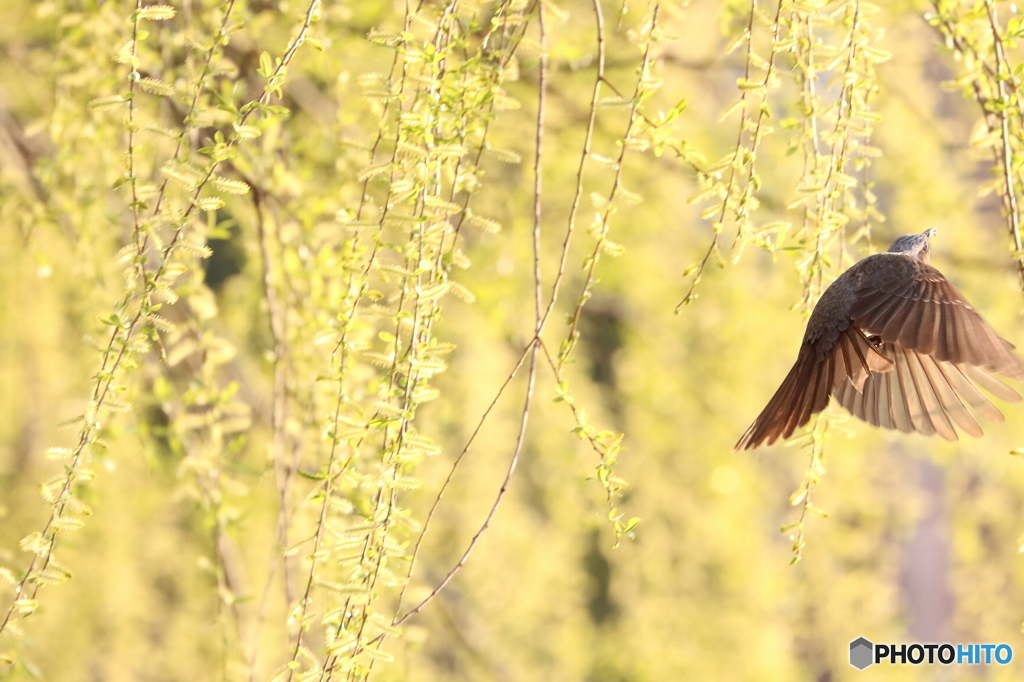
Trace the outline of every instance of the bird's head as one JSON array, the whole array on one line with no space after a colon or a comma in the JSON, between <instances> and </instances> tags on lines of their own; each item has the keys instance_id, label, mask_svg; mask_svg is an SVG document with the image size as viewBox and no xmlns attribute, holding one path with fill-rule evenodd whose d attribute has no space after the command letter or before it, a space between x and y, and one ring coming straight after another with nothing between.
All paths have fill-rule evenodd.
<instances>
[{"instance_id":1,"label":"bird's head","mask_svg":"<svg viewBox=\"0 0 1024 682\"><path fill-rule=\"evenodd\" d=\"M902 253L915 258L927 264L929 262L930 252L929 242L931 237L937 232L937 229L931 228L920 234L913 234L900 236L893 243L887 251L891 253Z\"/></svg>"}]
</instances>

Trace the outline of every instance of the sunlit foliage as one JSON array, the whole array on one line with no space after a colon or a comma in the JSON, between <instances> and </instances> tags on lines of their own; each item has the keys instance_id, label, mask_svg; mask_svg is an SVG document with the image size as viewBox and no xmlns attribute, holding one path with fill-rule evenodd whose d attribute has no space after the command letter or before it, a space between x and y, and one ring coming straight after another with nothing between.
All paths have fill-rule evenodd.
<instances>
[{"instance_id":1,"label":"sunlit foliage","mask_svg":"<svg viewBox=\"0 0 1024 682\"><path fill-rule=\"evenodd\" d=\"M1018 99L1024 20L1010 3L982 2L473 0L80 2L13 0L0 6L0 361L0 676L12 679L450 680L455 679L839 679L856 673L844 659L850 639L1020 643L1024 474L1010 452L1024 435L1019 405L982 440L952 445L874 431L830 409L787 448L734 456L729 449L791 363L806 315L836 274L899 234L940 227L934 259L1007 338L1020 340L1024 255L1020 232L1024 116Z\"/></svg>"}]
</instances>

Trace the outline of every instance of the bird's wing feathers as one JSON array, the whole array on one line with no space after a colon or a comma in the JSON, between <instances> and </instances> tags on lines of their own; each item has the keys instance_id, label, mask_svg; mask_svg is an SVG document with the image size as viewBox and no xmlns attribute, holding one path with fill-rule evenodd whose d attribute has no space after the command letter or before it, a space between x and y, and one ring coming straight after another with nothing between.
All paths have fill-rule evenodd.
<instances>
[{"instance_id":1,"label":"bird's wing feathers","mask_svg":"<svg viewBox=\"0 0 1024 682\"><path fill-rule=\"evenodd\" d=\"M979 385L1001 399L1011 402L1021 401L1020 395L981 368L938 360L935 356L909 350L897 344L883 343L879 351L894 362L890 372L873 373L868 377L859 392L848 379L834 393L838 402L856 416L876 426L909 432L915 431L927 436L937 434L950 441L958 440L954 425L973 437L980 437L983 432L966 405L988 420L998 423L1004 421L1003 415L975 385Z\"/></svg>"},{"instance_id":2,"label":"bird's wing feathers","mask_svg":"<svg viewBox=\"0 0 1024 682\"><path fill-rule=\"evenodd\" d=\"M856 291L855 301L849 310L849 317L855 325L870 335L878 336L886 343L897 344L906 350L933 357L936 361L964 365L971 365L1015 379L1024 380L1024 363L1012 352L1013 346L999 337L944 276L926 264L908 259L900 259L907 265L886 269L893 271L891 277L872 276Z\"/></svg>"},{"instance_id":3,"label":"bird's wing feathers","mask_svg":"<svg viewBox=\"0 0 1024 682\"><path fill-rule=\"evenodd\" d=\"M762 412L737 443L735 450L755 448L764 443L771 445L775 440L789 438L795 430L807 424L813 414L821 411L827 406L829 397L844 383L862 388L873 372L887 372L892 369L893 361L877 350L859 330L851 327L840 333L831 351L819 360L813 346L805 343L793 368Z\"/></svg>"},{"instance_id":4,"label":"bird's wing feathers","mask_svg":"<svg viewBox=\"0 0 1024 682\"><path fill-rule=\"evenodd\" d=\"M763 444L772 445L776 440L788 438L795 430L809 421L811 415L824 409L832 392L834 365L837 360L837 354L831 354L822 361L818 361L810 345L804 343L796 362L772 398L758 417L743 435L736 445L735 450L755 448Z\"/></svg>"},{"instance_id":5,"label":"bird's wing feathers","mask_svg":"<svg viewBox=\"0 0 1024 682\"><path fill-rule=\"evenodd\" d=\"M892 361L891 370L875 370L858 386L859 376L852 375L834 390L837 400L856 416L876 426L939 436L951 441L958 439L954 425L973 437L983 435L967 405L992 422L1003 422L1005 417L977 387L983 388L1000 399L1012 402L1021 400L1020 395L993 376L993 372L1024 381L1024 363L1012 352L1013 346L999 337L944 276L926 264L910 259L894 259L883 268L875 271L855 293L855 301L848 311L851 322L870 336L880 338L879 353Z\"/></svg>"},{"instance_id":6,"label":"bird's wing feathers","mask_svg":"<svg viewBox=\"0 0 1024 682\"><path fill-rule=\"evenodd\" d=\"M860 330L854 327L848 327L838 338L830 353L835 356L832 386L833 391L842 386L845 381L850 381L856 390L860 391L868 377L875 372L889 372L893 366L893 360L880 353Z\"/></svg>"},{"instance_id":7,"label":"bird's wing feathers","mask_svg":"<svg viewBox=\"0 0 1024 682\"><path fill-rule=\"evenodd\" d=\"M857 281L850 298L833 297L822 312L817 307L809 325L819 316L817 328L810 327L796 363L769 403L736 445L737 450L757 447L787 438L825 407L831 394L854 415L876 426L957 440L957 428L977 438L983 432L968 407L992 422L1003 422L1004 417L978 386L1000 399L1015 403L1022 397L992 375L997 373L1013 379L1024 380L1024 365L1008 342L1000 338L943 275L923 262L902 256L880 254L860 262L860 271L843 273Z\"/></svg>"}]
</instances>

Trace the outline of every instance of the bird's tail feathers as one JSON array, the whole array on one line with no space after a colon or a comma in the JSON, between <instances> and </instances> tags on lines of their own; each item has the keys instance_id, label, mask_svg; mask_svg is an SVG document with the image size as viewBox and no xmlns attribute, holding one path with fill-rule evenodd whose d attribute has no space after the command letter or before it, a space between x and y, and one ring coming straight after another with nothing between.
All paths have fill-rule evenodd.
<instances>
[{"instance_id":1,"label":"bird's tail feathers","mask_svg":"<svg viewBox=\"0 0 1024 682\"><path fill-rule=\"evenodd\" d=\"M832 348L824 358L819 358L813 344L803 343L797 361L771 400L735 446L733 450L752 449L764 444L770 445L778 440L790 437L794 431L808 423L812 415L821 411L827 406L830 395L848 380L860 391L871 374L890 372L894 366L893 361L877 349L861 330L851 326L842 332Z\"/></svg>"},{"instance_id":2,"label":"bird's tail feathers","mask_svg":"<svg viewBox=\"0 0 1024 682\"><path fill-rule=\"evenodd\" d=\"M830 354L826 362L821 362L816 359L812 346L804 343L796 362L770 401L737 443L733 450L753 449L763 444L770 445L780 438L788 438L798 428L808 422L812 414L823 409L827 403L830 390L835 354Z\"/></svg>"}]
</instances>

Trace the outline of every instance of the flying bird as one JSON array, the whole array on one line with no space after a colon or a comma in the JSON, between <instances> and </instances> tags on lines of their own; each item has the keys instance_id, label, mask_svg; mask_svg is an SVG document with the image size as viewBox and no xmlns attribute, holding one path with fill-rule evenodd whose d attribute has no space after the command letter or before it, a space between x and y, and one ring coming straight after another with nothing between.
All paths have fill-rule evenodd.
<instances>
[{"instance_id":1,"label":"flying bird","mask_svg":"<svg viewBox=\"0 0 1024 682\"><path fill-rule=\"evenodd\" d=\"M937 231L930 229L921 234L902 235L885 252L869 256L850 267L827 288L811 314L795 364L771 400L737 443L734 450L751 449L788 437L826 407L831 396L855 416L876 426L957 441L956 427L975 438L984 434L966 405L991 422L1004 422L1004 416L978 387L1005 401L1018 402L1022 397L992 374L1024 381L1024 364L1013 351L1014 346L1000 337L940 272L929 265L929 240Z\"/></svg>"}]
</instances>

